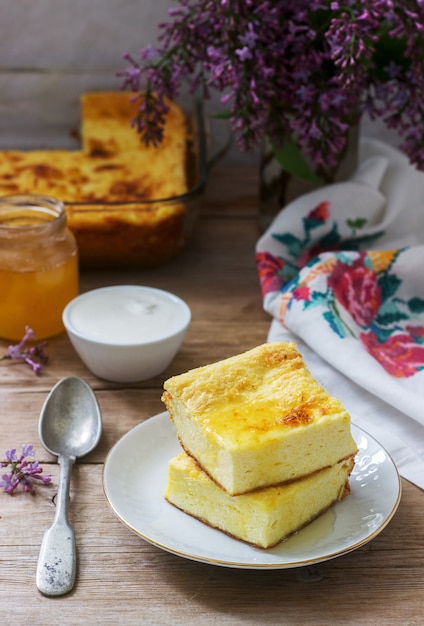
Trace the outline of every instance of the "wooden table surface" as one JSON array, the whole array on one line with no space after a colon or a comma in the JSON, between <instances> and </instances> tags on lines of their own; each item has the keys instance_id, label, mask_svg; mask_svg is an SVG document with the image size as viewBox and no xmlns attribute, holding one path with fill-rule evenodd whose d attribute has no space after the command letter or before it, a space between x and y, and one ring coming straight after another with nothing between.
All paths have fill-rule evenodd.
<instances>
[{"instance_id":1,"label":"wooden table surface","mask_svg":"<svg viewBox=\"0 0 424 626\"><path fill-rule=\"evenodd\" d=\"M81 291L107 285L124 283L147 284L172 291L188 301L194 317L182 348L167 371L149 382L127 385L107 383L91 375L78 359L64 333L48 342L49 363L38 378L27 367L0 362L0 458L6 449L33 442L37 459L54 478L51 487L39 486L34 496L19 491L13 496L0 492L0 604L3 624L138 624L158 625L249 624L337 624L422 625L424 621L424 495L419 489L403 480L403 494L399 509L387 527L373 540L354 552L310 567L273 570L232 569L187 560L150 545L123 525L110 509L102 489L103 462L110 448L132 427L164 410L160 397L163 380L173 374L247 350L266 341L270 319L263 309L253 253L258 234L256 215L257 185L254 168L222 165L212 173L201 216L192 243L175 261L165 266L147 271L83 273L81 277ZM76 464L72 473L70 515L76 534L79 566L74 591L60 598L44 597L35 586L35 573L42 535L53 519L58 467L53 458L43 450L37 435L39 412L49 390L60 378L69 375L83 376L94 388L103 414L103 435L96 450ZM8 343L0 342L2 354Z\"/></svg>"}]
</instances>

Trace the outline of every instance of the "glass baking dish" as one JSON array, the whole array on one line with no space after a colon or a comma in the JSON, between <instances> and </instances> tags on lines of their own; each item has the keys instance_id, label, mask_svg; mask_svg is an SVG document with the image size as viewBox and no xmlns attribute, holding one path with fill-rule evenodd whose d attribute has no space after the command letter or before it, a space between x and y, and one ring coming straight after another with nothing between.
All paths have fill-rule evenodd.
<instances>
[{"instance_id":1,"label":"glass baking dish","mask_svg":"<svg viewBox=\"0 0 424 626\"><path fill-rule=\"evenodd\" d=\"M213 120L205 114L201 100L195 97L186 98L180 104L186 116L188 126L185 169L188 191L182 195L150 200L141 199L136 197L113 202L107 200L83 201L79 202L77 196L57 198L65 204L69 229L73 232L77 241L81 269L145 268L157 266L170 260L183 249L192 236L201 206L210 167L224 154L230 141L224 137L221 148L216 148L213 155L212 137L215 127L211 129L210 124ZM33 189L19 189L13 193L33 193ZM44 166L35 164L35 168ZM5 195L9 191L0 191Z\"/></svg>"},{"instance_id":2,"label":"glass baking dish","mask_svg":"<svg viewBox=\"0 0 424 626\"><path fill-rule=\"evenodd\" d=\"M167 262L182 250L192 236L201 205L209 169L219 156L218 152L213 156L208 156L209 137L201 100L193 99L191 108L184 107L187 117L189 129L187 143L186 173L188 184L188 191L183 195L144 201L79 203L75 202L66 203L69 227L77 239L81 267L91 269L151 267Z\"/></svg>"}]
</instances>

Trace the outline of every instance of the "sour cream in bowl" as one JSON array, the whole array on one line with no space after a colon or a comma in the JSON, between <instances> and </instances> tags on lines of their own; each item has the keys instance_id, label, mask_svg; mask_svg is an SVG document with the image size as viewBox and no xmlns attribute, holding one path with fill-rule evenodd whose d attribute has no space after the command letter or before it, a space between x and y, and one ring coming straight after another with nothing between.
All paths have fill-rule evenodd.
<instances>
[{"instance_id":1,"label":"sour cream in bowl","mask_svg":"<svg viewBox=\"0 0 424 626\"><path fill-rule=\"evenodd\" d=\"M92 373L100 378L115 382L138 382L152 378L166 369L180 348L191 320L191 311L187 304L179 297L169 292L151 287L132 285L121 285L101 288L84 293L72 300L63 311L63 320L69 339L81 359Z\"/></svg>"}]
</instances>

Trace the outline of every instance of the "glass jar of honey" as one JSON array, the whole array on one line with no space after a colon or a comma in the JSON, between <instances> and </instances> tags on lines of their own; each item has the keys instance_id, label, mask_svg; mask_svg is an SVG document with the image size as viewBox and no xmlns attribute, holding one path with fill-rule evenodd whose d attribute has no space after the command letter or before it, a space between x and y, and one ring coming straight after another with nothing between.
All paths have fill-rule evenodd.
<instances>
[{"instance_id":1,"label":"glass jar of honey","mask_svg":"<svg viewBox=\"0 0 424 626\"><path fill-rule=\"evenodd\" d=\"M78 294L78 261L77 246L73 235L67 228L64 204L53 198L33 194L0 196L0 338L18 340L25 334L25 327L30 325L38 340L55 335L63 331L62 312L68 302Z\"/></svg>"}]
</instances>

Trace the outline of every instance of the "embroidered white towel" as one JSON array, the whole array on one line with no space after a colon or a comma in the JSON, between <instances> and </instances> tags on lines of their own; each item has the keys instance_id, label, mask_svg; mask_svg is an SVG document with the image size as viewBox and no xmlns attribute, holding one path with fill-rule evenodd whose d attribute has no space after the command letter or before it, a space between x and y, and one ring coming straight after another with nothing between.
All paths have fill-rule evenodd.
<instances>
[{"instance_id":1,"label":"embroidered white towel","mask_svg":"<svg viewBox=\"0 0 424 626\"><path fill-rule=\"evenodd\" d=\"M416 171L399 151L376 140L362 139L359 169L349 181L328 186L299 198L283 209L257 243L256 256L265 309L274 317L268 340L292 340L296 342L312 372L328 390L342 400L356 424L378 439L393 457L402 476L424 489L424 174Z\"/></svg>"}]
</instances>

